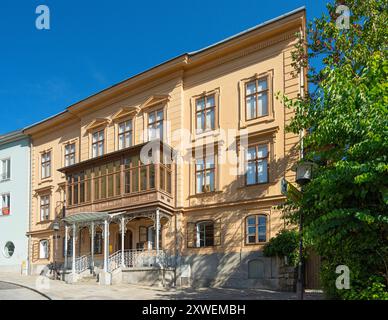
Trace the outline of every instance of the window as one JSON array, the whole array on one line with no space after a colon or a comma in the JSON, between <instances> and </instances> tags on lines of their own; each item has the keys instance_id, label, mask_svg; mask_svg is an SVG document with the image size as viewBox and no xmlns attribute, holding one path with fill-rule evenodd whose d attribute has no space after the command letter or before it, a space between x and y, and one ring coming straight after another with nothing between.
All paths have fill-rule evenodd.
<instances>
[{"instance_id":1,"label":"window","mask_svg":"<svg viewBox=\"0 0 388 320\"><path fill-rule=\"evenodd\" d=\"M197 223L196 228L196 233L197 233L196 237L197 243L196 242L196 247L205 247L214 246L214 237L215 233L214 222L210 221L207 221L203 222Z\"/></svg>"},{"instance_id":2,"label":"window","mask_svg":"<svg viewBox=\"0 0 388 320\"><path fill-rule=\"evenodd\" d=\"M248 82L245 86L246 119L250 120L264 116L268 116L268 78L267 77L263 78Z\"/></svg>"},{"instance_id":3,"label":"window","mask_svg":"<svg viewBox=\"0 0 388 320\"><path fill-rule=\"evenodd\" d=\"M187 248L197 248L217 246L221 246L221 220L219 219L215 221L211 220L196 222L187 222Z\"/></svg>"},{"instance_id":4,"label":"window","mask_svg":"<svg viewBox=\"0 0 388 320\"><path fill-rule=\"evenodd\" d=\"M147 228L147 234L148 248L149 250L154 249L156 249L156 228L153 226L151 226ZM162 248L162 228L160 225L159 238L159 248Z\"/></svg>"},{"instance_id":5,"label":"window","mask_svg":"<svg viewBox=\"0 0 388 320\"><path fill-rule=\"evenodd\" d=\"M128 120L118 125L119 131L118 135L119 147L120 150L132 146L132 120Z\"/></svg>"},{"instance_id":6,"label":"window","mask_svg":"<svg viewBox=\"0 0 388 320\"><path fill-rule=\"evenodd\" d=\"M39 259L48 259L49 257L49 241L47 240L41 240L39 243Z\"/></svg>"},{"instance_id":7,"label":"window","mask_svg":"<svg viewBox=\"0 0 388 320\"><path fill-rule=\"evenodd\" d=\"M94 241L94 254L102 254L103 250L103 240L102 233L101 231L97 231L95 234Z\"/></svg>"},{"instance_id":8,"label":"window","mask_svg":"<svg viewBox=\"0 0 388 320\"><path fill-rule=\"evenodd\" d=\"M195 166L196 188L196 192L197 194L215 191L215 166L214 155L205 156L201 159L197 159Z\"/></svg>"},{"instance_id":9,"label":"window","mask_svg":"<svg viewBox=\"0 0 388 320\"><path fill-rule=\"evenodd\" d=\"M66 168L68 166L74 165L76 161L75 159L76 151L76 147L75 143L73 143L65 146L65 164Z\"/></svg>"},{"instance_id":10,"label":"window","mask_svg":"<svg viewBox=\"0 0 388 320\"><path fill-rule=\"evenodd\" d=\"M246 243L249 244L255 244L267 242L267 217L264 215L253 215L246 218Z\"/></svg>"},{"instance_id":11,"label":"window","mask_svg":"<svg viewBox=\"0 0 388 320\"><path fill-rule=\"evenodd\" d=\"M157 139L163 140L163 129L164 113L163 109L161 109L149 113L148 116L148 135L149 141L151 141Z\"/></svg>"},{"instance_id":12,"label":"window","mask_svg":"<svg viewBox=\"0 0 388 320\"><path fill-rule=\"evenodd\" d=\"M42 179L45 179L50 177L51 175L51 152L46 152L41 155L41 175Z\"/></svg>"},{"instance_id":13,"label":"window","mask_svg":"<svg viewBox=\"0 0 388 320\"><path fill-rule=\"evenodd\" d=\"M104 137L105 132L106 131L102 130L92 134L92 158L104 155L104 147L105 135Z\"/></svg>"},{"instance_id":14,"label":"window","mask_svg":"<svg viewBox=\"0 0 388 320\"><path fill-rule=\"evenodd\" d=\"M246 182L247 185L251 185L264 183L268 182L268 145L255 145L257 146L252 146L248 148L247 161L248 161L247 165Z\"/></svg>"},{"instance_id":15,"label":"window","mask_svg":"<svg viewBox=\"0 0 388 320\"><path fill-rule=\"evenodd\" d=\"M40 217L41 221L46 221L50 219L50 197L49 195L45 195L40 197Z\"/></svg>"},{"instance_id":16,"label":"window","mask_svg":"<svg viewBox=\"0 0 388 320\"><path fill-rule=\"evenodd\" d=\"M13 255L15 250L15 246L13 242L9 241L5 244L3 251L5 257L7 258L11 258Z\"/></svg>"},{"instance_id":17,"label":"window","mask_svg":"<svg viewBox=\"0 0 388 320\"><path fill-rule=\"evenodd\" d=\"M2 206L1 215L5 216L10 215L10 194L2 194L1 197L1 202Z\"/></svg>"},{"instance_id":18,"label":"window","mask_svg":"<svg viewBox=\"0 0 388 320\"><path fill-rule=\"evenodd\" d=\"M0 179L3 181L5 180L9 180L10 178L10 169L11 163L10 159L3 159L5 160L1 160L1 175Z\"/></svg>"},{"instance_id":19,"label":"window","mask_svg":"<svg viewBox=\"0 0 388 320\"><path fill-rule=\"evenodd\" d=\"M215 115L216 103L215 94L203 97L196 100L196 129L197 134L215 129Z\"/></svg>"}]
</instances>

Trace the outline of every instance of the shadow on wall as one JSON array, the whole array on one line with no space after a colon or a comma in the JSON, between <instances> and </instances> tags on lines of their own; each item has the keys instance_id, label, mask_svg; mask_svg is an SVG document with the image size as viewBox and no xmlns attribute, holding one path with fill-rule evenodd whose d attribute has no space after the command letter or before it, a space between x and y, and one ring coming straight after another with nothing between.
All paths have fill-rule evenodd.
<instances>
[{"instance_id":1,"label":"shadow on wall","mask_svg":"<svg viewBox=\"0 0 388 320\"><path fill-rule=\"evenodd\" d=\"M221 245L209 254L201 254L199 249L192 249L185 255L181 257L180 265L183 268L177 268L177 285L190 285L194 287L256 288L264 289L279 290L279 269L281 262L279 258L263 257L262 247L254 246L251 251L245 244L245 219L245 215L235 213L245 209L241 207L235 207L231 209L218 209L214 215L221 217L222 233ZM229 202L232 198L245 199L266 197L268 187L276 188L276 194L280 195L280 181L290 169L291 165L298 157L298 149L295 145L290 151L287 156L270 162L270 184L240 188L242 180L236 179L224 189L217 202ZM270 217L269 221L271 230L269 237L275 236L278 231L286 226L281 211L276 218ZM181 245L181 252L187 251L187 236L181 227L180 236L183 241ZM183 271L190 266L190 277ZM206 204L205 200L202 204Z\"/></svg>"}]
</instances>

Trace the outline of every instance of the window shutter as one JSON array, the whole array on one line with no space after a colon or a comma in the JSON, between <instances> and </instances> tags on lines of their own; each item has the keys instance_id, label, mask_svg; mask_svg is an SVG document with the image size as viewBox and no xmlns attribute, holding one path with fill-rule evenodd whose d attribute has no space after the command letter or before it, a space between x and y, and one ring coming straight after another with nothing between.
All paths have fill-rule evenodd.
<instances>
[{"instance_id":1,"label":"window shutter","mask_svg":"<svg viewBox=\"0 0 388 320\"><path fill-rule=\"evenodd\" d=\"M220 246L221 244L221 219L219 219L214 222L214 245L216 246Z\"/></svg>"},{"instance_id":2,"label":"window shutter","mask_svg":"<svg viewBox=\"0 0 388 320\"><path fill-rule=\"evenodd\" d=\"M39 259L39 241L34 241L32 247L32 261L35 262Z\"/></svg>"},{"instance_id":3,"label":"window shutter","mask_svg":"<svg viewBox=\"0 0 388 320\"><path fill-rule=\"evenodd\" d=\"M194 223L189 222L188 224L187 222L187 247L190 248L195 248L196 246L196 224Z\"/></svg>"}]
</instances>

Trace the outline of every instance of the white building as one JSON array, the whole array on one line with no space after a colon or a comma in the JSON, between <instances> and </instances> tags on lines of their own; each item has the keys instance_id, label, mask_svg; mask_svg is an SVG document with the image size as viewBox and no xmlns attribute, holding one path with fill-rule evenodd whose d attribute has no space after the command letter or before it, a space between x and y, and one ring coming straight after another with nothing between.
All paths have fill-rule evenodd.
<instances>
[{"instance_id":1,"label":"white building","mask_svg":"<svg viewBox=\"0 0 388 320\"><path fill-rule=\"evenodd\" d=\"M26 235L29 226L30 196L30 143L29 138L20 131L16 131L0 136L0 273L7 272L26 273L28 268L27 264L28 258L28 239Z\"/></svg>"}]
</instances>

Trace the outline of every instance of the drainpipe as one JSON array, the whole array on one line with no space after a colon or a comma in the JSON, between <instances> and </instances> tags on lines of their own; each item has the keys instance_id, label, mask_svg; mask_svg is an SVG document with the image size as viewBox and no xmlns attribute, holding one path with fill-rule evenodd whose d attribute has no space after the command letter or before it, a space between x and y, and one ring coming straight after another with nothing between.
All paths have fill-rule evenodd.
<instances>
[{"instance_id":1,"label":"drainpipe","mask_svg":"<svg viewBox=\"0 0 388 320\"><path fill-rule=\"evenodd\" d=\"M30 234L32 227L32 198L31 200L32 194L32 178L31 180L32 174L32 141L31 137L28 137L29 139L28 143L29 147L28 155L29 159L28 190L28 203L27 201L28 209L28 231ZM27 273L28 275L32 275L32 263L31 259L32 251L32 238L31 234L28 235L27 260Z\"/></svg>"}]
</instances>

